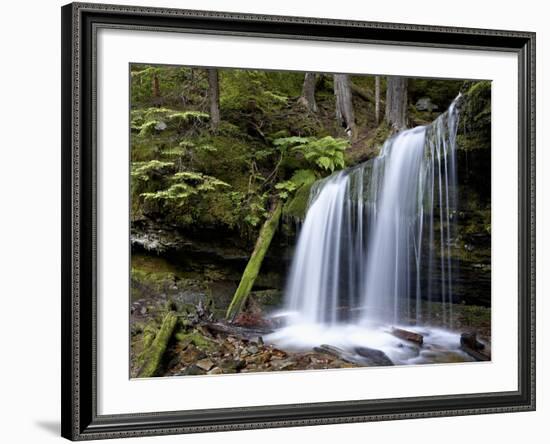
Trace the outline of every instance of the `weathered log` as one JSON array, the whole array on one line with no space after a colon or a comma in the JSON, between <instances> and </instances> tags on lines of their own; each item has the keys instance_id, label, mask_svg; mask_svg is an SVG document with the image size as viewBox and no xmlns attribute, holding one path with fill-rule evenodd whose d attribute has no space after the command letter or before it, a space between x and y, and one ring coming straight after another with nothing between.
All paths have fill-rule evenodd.
<instances>
[{"instance_id":1,"label":"weathered log","mask_svg":"<svg viewBox=\"0 0 550 444\"><path fill-rule=\"evenodd\" d=\"M160 329L152 343L144 355L144 363L139 372L138 373L138 377L149 377L156 376L160 366L163 355L171 338L178 320L178 319L174 312L169 312L164 318Z\"/></svg>"},{"instance_id":2,"label":"weathered log","mask_svg":"<svg viewBox=\"0 0 550 444\"><path fill-rule=\"evenodd\" d=\"M391 360L383 351L366 347L357 347L353 350L360 356L365 358L370 361L370 365L375 366L391 366L395 364Z\"/></svg>"},{"instance_id":3,"label":"weathered log","mask_svg":"<svg viewBox=\"0 0 550 444\"><path fill-rule=\"evenodd\" d=\"M239 313L247 299L260 270L263 260L272 240L282 214L282 202L278 201L274 206L269 216L264 223L258 237L254 250L244 271L239 285L227 310L226 315L226 319L233 319Z\"/></svg>"},{"instance_id":4,"label":"weathered log","mask_svg":"<svg viewBox=\"0 0 550 444\"><path fill-rule=\"evenodd\" d=\"M221 322L217 322L215 323L205 323L204 326L206 329L214 334L222 334L228 336L233 336L240 339L251 340L256 340L267 334L272 333L273 330L266 328L245 328L233 325L229 325Z\"/></svg>"},{"instance_id":5,"label":"weathered log","mask_svg":"<svg viewBox=\"0 0 550 444\"><path fill-rule=\"evenodd\" d=\"M416 343L419 345L423 345L423 336L420 334L406 330L394 327L393 329L392 327L391 333L395 336L401 339Z\"/></svg>"}]
</instances>

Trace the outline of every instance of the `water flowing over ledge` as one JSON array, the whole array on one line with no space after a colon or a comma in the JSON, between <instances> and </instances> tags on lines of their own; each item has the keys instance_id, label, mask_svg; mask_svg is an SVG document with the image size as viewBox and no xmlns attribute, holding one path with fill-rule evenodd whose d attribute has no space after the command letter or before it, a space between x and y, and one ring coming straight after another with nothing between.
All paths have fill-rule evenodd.
<instances>
[{"instance_id":1,"label":"water flowing over ledge","mask_svg":"<svg viewBox=\"0 0 550 444\"><path fill-rule=\"evenodd\" d=\"M345 347L357 344L380 347L388 352L399 343L386 333L390 326L405 326L410 330L421 331L441 346L458 343L458 334L440 329L428 329L433 316L437 316L440 324L452 331L453 282L458 272L457 264L452 260L450 248L456 232L457 194L456 140L461 96L459 95L444 114L440 115L432 124L400 132L386 141L378 157L346 170L340 171L316 183L310 193L308 208L298 240L285 293L285 326L267 339L288 346L304 347L316 345L324 338L325 342ZM398 362L404 359L403 352L397 353L391 353ZM438 307L437 314L432 311L432 304ZM367 331L369 343L364 344Z\"/></svg>"}]
</instances>

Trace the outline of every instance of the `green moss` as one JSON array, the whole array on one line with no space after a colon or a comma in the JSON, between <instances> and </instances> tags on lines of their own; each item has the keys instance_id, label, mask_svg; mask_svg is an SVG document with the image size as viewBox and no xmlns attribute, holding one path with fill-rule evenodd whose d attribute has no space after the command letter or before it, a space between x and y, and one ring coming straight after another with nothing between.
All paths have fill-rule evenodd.
<instances>
[{"instance_id":1,"label":"green moss","mask_svg":"<svg viewBox=\"0 0 550 444\"><path fill-rule=\"evenodd\" d=\"M283 214L285 217L292 218L298 220L304 220L307 209L311 187L312 187L313 183L312 183L302 185L295 193L294 196L285 203L283 210Z\"/></svg>"},{"instance_id":2,"label":"green moss","mask_svg":"<svg viewBox=\"0 0 550 444\"><path fill-rule=\"evenodd\" d=\"M177 318L174 312L169 312L164 318L161 327L150 346L144 353L143 359L144 363L139 372L137 377L149 377L156 376L160 366L163 355L167 347L169 341L172 336L175 327L177 323Z\"/></svg>"},{"instance_id":3,"label":"green moss","mask_svg":"<svg viewBox=\"0 0 550 444\"><path fill-rule=\"evenodd\" d=\"M227 319L233 319L239 312L244 305L257 277L266 253L270 245L282 214L282 203L279 201L275 206L269 217L265 222L258 237L254 250L244 271L239 285L227 310L226 315Z\"/></svg>"},{"instance_id":4,"label":"green moss","mask_svg":"<svg viewBox=\"0 0 550 444\"><path fill-rule=\"evenodd\" d=\"M190 344L194 345L198 348L204 351L208 351L212 350L216 348L216 343L204 336L196 330L192 330L191 332L187 332L181 331L177 332L174 336L180 345L184 348Z\"/></svg>"},{"instance_id":5,"label":"green moss","mask_svg":"<svg viewBox=\"0 0 550 444\"><path fill-rule=\"evenodd\" d=\"M460 127L457 136L457 147L462 150L469 151L480 149L490 149L491 145L491 81L467 82L466 83L460 119Z\"/></svg>"}]
</instances>

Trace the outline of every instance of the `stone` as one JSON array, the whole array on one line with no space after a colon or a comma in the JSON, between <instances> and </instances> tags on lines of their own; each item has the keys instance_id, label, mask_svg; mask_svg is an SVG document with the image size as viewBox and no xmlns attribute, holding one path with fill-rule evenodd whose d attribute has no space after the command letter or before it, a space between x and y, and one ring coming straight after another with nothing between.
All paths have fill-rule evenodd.
<instances>
[{"instance_id":1,"label":"stone","mask_svg":"<svg viewBox=\"0 0 550 444\"><path fill-rule=\"evenodd\" d=\"M394 365L390 358L386 355L383 351L366 347L356 347L355 352L362 357L368 359L369 365L378 366L390 366Z\"/></svg>"},{"instance_id":2,"label":"stone","mask_svg":"<svg viewBox=\"0 0 550 444\"><path fill-rule=\"evenodd\" d=\"M191 344L187 346L187 347L181 354L181 360L187 364L195 363L206 356L206 354L200 350L196 348L193 344Z\"/></svg>"},{"instance_id":3,"label":"stone","mask_svg":"<svg viewBox=\"0 0 550 444\"><path fill-rule=\"evenodd\" d=\"M183 376L194 375L204 375L206 372L195 364L192 364L184 369L182 372L181 372L177 374Z\"/></svg>"},{"instance_id":4,"label":"stone","mask_svg":"<svg viewBox=\"0 0 550 444\"><path fill-rule=\"evenodd\" d=\"M206 373L209 375L223 374L223 370L219 367L215 367L213 368Z\"/></svg>"},{"instance_id":5,"label":"stone","mask_svg":"<svg viewBox=\"0 0 550 444\"><path fill-rule=\"evenodd\" d=\"M203 360L199 360L196 364L198 367L206 371L209 371L214 365L214 363L209 359L201 359Z\"/></svg>"}]
</instances>

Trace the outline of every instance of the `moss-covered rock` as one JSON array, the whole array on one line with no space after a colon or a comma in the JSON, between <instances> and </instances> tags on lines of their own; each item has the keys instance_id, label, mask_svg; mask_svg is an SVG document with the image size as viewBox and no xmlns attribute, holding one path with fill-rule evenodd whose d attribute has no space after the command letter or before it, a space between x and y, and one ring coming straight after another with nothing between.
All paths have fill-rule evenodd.
<instances>
[{"instance_id":1,"label":"moss-covered rock","mask_svg":"<svg viewBox=\"0 0 550 444\"><path fill-rule=\"evenodd\" d=\"M304 220L309 200L309 196L311 188L313 184L311 183L302 185L295 193L293 197L286 202L283 209L283 214L285 218L290 218L296 220Z\"/></svg>"},{"instance_id":2,"label":"moss-covered rock","mask_svg":"<svg viewBox=\"0 0 550 444\"><path fill-rule=\"evenodd\" d=\"M491 81L480 81L478 82L467 82L463 88L463 98L460 113L460 126L457 138L457 147L459 150L470 151L482 149L490 149L491 145Z\"/></svg>"}]
</instances>

